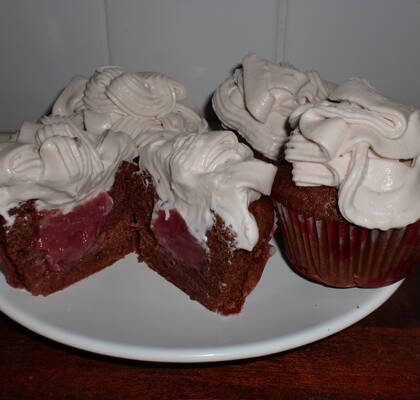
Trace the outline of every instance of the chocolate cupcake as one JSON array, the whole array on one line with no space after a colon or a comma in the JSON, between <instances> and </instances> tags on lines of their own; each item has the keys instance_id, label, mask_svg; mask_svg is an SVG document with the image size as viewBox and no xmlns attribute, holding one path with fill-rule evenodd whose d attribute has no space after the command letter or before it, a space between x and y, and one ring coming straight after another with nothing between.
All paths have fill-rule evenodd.
<instances>
[{"instance_id":1,"label":"chocolate cupcake","mask_svg":"<svg viewBox=\"0 0 420 400\"><path fill-rule=\"evenodd\" d=\"M394 103L379 94L367 81L360 79L351 79L334 90L327 101L300 107L290 116L290 123L294 130L286 145L285 157L291 164L279 168L272 194L277 201L279 211L281 242L286 257L293 268L307 278L335 287L379 287L393 283L405 277L420 258L420 111Z\"/></svg>"},{"instance_id":2,"label":"chocolate cupcake","mask_svg":"<svg viewBox=\"0 0 420 400\"><path fill-rule=\"evenodd\" d=\"M254 54L249 54L243 58L242 66L236 69L233 74L218 87L212 99L214 110L224 126L235 131L239 139L253 149L255 157L276 164L283 160L283 146L290 132L288 121L290 114L300 105L319 101L326 98L336 85L322 80L316 71L302 72L288 64L276 64L259 58Z\"/></svg>"}]
</instances>

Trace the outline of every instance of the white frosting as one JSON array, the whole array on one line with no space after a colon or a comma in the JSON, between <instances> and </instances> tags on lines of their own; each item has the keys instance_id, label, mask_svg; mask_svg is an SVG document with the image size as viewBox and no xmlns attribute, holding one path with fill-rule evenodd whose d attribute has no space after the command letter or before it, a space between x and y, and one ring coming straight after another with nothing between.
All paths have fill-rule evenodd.
<instances>
[{"instance_id":1,"label":"white frosting","mask_svg":"<svg viewBox=\"0 0 420 400\"><path fill-rule=\"evenodd\" d=\"M321 80L317 72L302 72L287 64L275 64L259 58L252 53L244 57L242 67L235 70L234 74L219 86L213 97L213 107L224 126L238 131L252 147L263 154L268 158L274 160L278 158L280 149L287 138L288 132L287 121L290 113L300 105L325 99L335 85Z\"/></svg>"},{"instance_id":2,"label":"white frosting","mask_svg":"<svg viewBox=\"0 0 420 400\"><path fill-rule=\"evenodd\" d=\"M83 99L85 89L88 79L81 76L74 76L72 79L59 96L54 104L50 115L42 117L39 122L45 125L70 121L81 129L84 130L83 111L84 106ZM29 123L24 121L21 131L25 129L25 124Z\"/></svg>"},{"instance_id":3,"label":"white frosting","mask_svg":"<svg viewBox=\"0 0 420 400\"><path fill-rule=\"evenodd\" d=\"M90 79L78 76L72 79L57 100L53 107L52 115L42 118L40 123L51 123L71 119L73 123L93 133L100 134L109 129L115 131L127 133L135 140L141 132L162 130L181 132L202 132L207 130L208 124L186 100L186 90L183 85L162 74L146 72L131 73L120 67L112 66L106 66L98 68Z\"/></svg>"},{"instance_id":4,"label":"white frosting","mask_svg":"<svg viewBox=\"0 0 420 400\"><path fill-rule=\"evenodd\" d=\"M329 100L315 105L303 106L295 111L290 118L291 125L297 127L286 146L286 160L293 162L293 179L296 184L313 186L322 185L339 187L338 203L341 214L349 221L360 226L385 230L406 226L420 218L420 111L390 101L378 93L367 81L355 78L348 81L330 94Z\"/></svg>"},{"instance_id":5,"label":"white frosting","mask_svg":"<svg viewBox=\"0 0 420 400\"><path fill-rule=\"evenodd\" d=\"M78 76L73 77L69 83L61 93L55 102L52 109L52 115L63 116L70 116L73 114L78 113L82 110L84 105L83 100L84 93L88 79L82 76L76 75Z\"/></svg>"},{"instance_id":6,"label":"white frosting","mask_svg":"<svg viewBox=\"0 0 420 400\"><path fill-rule=\"evenodd\" d=\"M108 131L100 135L94 135L86 131L82 131L72 122L33 126L30 132L35 134L18 137L14 142L0 143L0 168L2 172L0 176L0 214L11 222L8 211L22 202L32 199L36 199L37 210L59 208L64 212L70 211L74 206L99 194L110 189L114 181L116 171L121 161L130 159L134 156L132 139L126 134Z\"/></svg>"},{"instance_id":7,"label":"white frosting","mask_svg":"<svg viewBox=\"0 0 420 400\"><path fill-rule=\"evenodd\" d=\"M65 123L70 123L77 126L80 130L84 129L83 113L82 112L84 106L82 101L83 95L87 80L86 78L79 76L75 76L70 82L57 99L52 108L52 113L41 117L38 123L30 121L23 122L19 130L16 134L18 143L34 143L36 134L42 125L47 125Z\"/></svg>"},{"instance_id":8,"label":"white frosting","mask_svg":"<svg viewBox=\"0 0 420 400\"><path fill-rule=\"evenodd\" d=\"M164 132L143 136L139 154L139 165L141 170L147 170L152 176L159 199L155 204L154 215L160 210L176 209L184 219L192 235L205 246L207 230L214 224L214 213L218 214L235 235L237 249L252 250L258 240L259 234L255 219L248 209L249 205L263 194L269 195L276 171L274 166L254 158L251 150L246 146L239 143L235 135L228 131L218 131L199 134L183 133L176 135L170 132Z\"/></svg>"}]
</instances>

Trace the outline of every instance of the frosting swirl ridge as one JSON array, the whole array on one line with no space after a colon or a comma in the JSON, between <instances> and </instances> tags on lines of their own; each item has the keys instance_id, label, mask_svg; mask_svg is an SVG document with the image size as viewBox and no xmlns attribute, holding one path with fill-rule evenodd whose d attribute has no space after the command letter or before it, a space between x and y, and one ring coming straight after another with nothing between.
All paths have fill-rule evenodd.
<instances>
[{"instance_id":1,"label":"frosting swirl ridge","mask_svg":"<svg viewBox=\"0 0 420 400\"><path fill-rule=\"evenodd\" d=\"M176 101L185 97L186 93L185 88L177 82L163 75L155 73L124 73L113 80L105 92L112 102L127 114L137 117L160 117L172 112L175 109Z\"/></svg>"}]
</instances>

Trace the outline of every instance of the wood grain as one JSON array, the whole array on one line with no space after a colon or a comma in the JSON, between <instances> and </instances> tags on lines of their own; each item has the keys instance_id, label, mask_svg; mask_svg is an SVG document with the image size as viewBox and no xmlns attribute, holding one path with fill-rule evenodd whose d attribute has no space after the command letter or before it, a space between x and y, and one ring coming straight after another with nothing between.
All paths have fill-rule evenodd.
<instances>
[{"instance_id":1,"label":"wood grain","mask_svg":"<svg viewBox=\"0 0 420 400\"><path fill-rule=\"evenodd\" d=\"M4 315L0 313L0 399L66 399L235 399L420 399L420 393L420 270L418 267L388 302L368 317L351 327L328 338L294 350L256 359L210 364L170 364L139 362L112 358L77 350L51 341L29 331L15 323Z\"/></svg>"}]
</instances>

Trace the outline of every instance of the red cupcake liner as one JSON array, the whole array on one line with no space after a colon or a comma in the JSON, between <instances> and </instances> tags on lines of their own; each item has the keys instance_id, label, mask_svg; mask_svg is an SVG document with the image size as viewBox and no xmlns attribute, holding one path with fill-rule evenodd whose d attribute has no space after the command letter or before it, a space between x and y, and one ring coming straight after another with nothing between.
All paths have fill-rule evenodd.
<instances>
[{"instance_id":1,"label":"red cupcake liner","mask_svg":"<svg viewBox=\"0 0 420 400\"><path fill-rule=\"evenodd\" d=\"M420 259L420 220L403 228L384 231L360 227L347 222L341 222L321 220L307 215L301 214L278 203L279 229L281 235L280 239L284 254L293 268L300 274L314 281L335 287L359 287L372 288L385 286L405 278L413 267Z\"/></svg>"}]
</instances>

